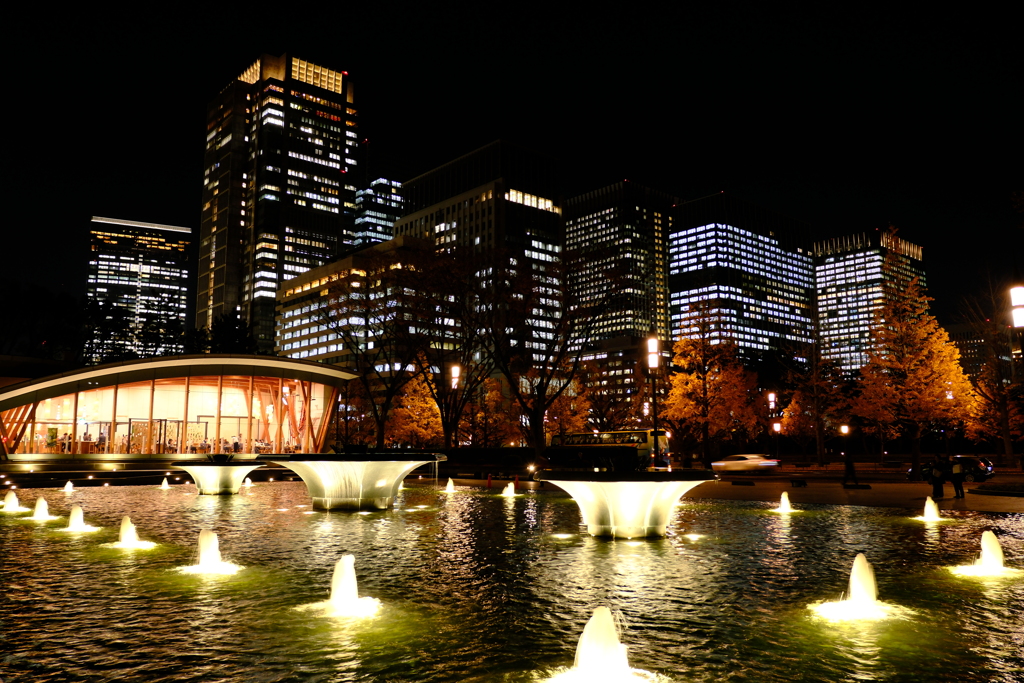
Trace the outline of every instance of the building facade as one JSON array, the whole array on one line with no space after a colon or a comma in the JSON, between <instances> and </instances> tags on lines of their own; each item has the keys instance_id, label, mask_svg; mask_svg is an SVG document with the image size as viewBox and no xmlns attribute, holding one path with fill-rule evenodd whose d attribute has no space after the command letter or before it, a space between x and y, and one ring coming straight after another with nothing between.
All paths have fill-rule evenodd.
<instances>
[{"instance_id":1,"label":"building facade","mask_svg":"<svg viewBox=\"0 0 1024 683\"><path fill-rule=\"evenodd\" d=\"M86 340L86 361L95 363L111 358L172 355L183 352L182 340L189 297L189 248L192 232L189 228L94 216L91 221L86 293L91 322L91 337Z\"/></svg>"},{"instance_id":2,"label":"building facade","mask_svg":"<svg viewBox=\"0 0 1024 683\"><path fill-rule=\"evenodd\" d=\"M564 238L558 168L552 159L513 143L497 141L404 183L405 215L396 223L394 235L416 237L433 242L438 253L458 250L463 258L478 259L481 265L475 276L485 281L490 275L483 270L489 268L527 275L539 297L537 304L517 328L510 332L512 342L533 351L528 354L533 362L544 362L544 346L551 341L559 312L556 299L561 285L556 264L560 262Z\"/></svg>"},{"instance_id":3,"label":"building facade","mask_svg":"<svg viewBox=\"0 0 1024 683\"><path fill-rule=\"evenodd\" d=\"M353 84L347 73L322 67L293 56L263 56L223 89L208 108L198 275L196 327L209 327L217 317L237 311L251 323L260 349L269 350L274 346L274 320L277 290L286 280L333 260L353 239L356 186L349 179L357 164L358 136Z\"/></svg>"},{"instance_id":4,"label":"building facade","mask_svg":"<svg viewBox=\"0 0 1024 683\"><path fill-rule=\"evenodd\" d=\"M610 401L626 401L640 389L636 369L646 363L646 339L653 335L663 342L670 340L667 242L672 230L672 209L678 200L673 196L626 180L567 200L565 209L566 253L573 260L575 273L571 282L580 301L603 300L607 302L582 356L597 373L591 377L592 390L605 393ZM615 296L605 298L609 282L614 283Z\"/></svg>"},{"instance_id":5,"label":"building facade","mask_svg":"<svg viewBox=\"0 0 1024 683\"><path fill-rule=\"evenodd\" d=\"M710 338L735 341L743 355L752 357L771 351L788 353L799 345L810 343L813 337L812 309L814 293L814 270L811 252L800 246L809 233L804 225L723 194L677 205L669 245L670 323L674 339L691 335L690 320L699 311L711 320Z\"/></svg>"},{"instance_id":6,"label":"building facade","mask_svg":"<svg viewBox=\"0 0 1024 683\"><path fill-rule=\"evenodd\" d=\"M926 286L922 248L888 232L877 231L837 238L815 243L814 248L818 323L822 357L836 363L844 372L853 373L868 362L875 311L885 304L886 283L907 283L916 277Z\"/></svg>"},{"instance_id":7,"label":"building facade","mask_svg":"<svg viewBox=\"0 0 1024 683\"><path fill-rule=\"evenodd\" d=\"M353 246L357 248L389 240L394 237L394 225L401 217L403 212L402 183L378 177L369 186L356 192L355 224L353 238Z\"/></svg>"}]
</instances>

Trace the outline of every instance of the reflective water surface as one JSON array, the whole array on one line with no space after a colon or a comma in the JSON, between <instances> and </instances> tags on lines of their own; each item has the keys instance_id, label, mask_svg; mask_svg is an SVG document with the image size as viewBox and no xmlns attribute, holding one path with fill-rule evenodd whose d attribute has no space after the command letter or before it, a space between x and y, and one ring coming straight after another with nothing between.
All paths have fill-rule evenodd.
<instances>
[{"instance_id":1,"label":"reflective water surface","mask_svg":"<svg viewBox=\"0 0 1024 683\"><path fill-rule=\"evenodd\" d=\"M499 490L453 493L414 487L402 492L394 510L366 513L314 511L300 481L257 485L236 496L196 496L194 486L84 488L67 497L55 490L19 490L26 508L44 494L58 520L43 523L18 514L0 515L0 677L7 683L62 681L285 682L540 681L572 665L578 637L596 607L606 605L617 615L632 666L678 681L1024 681L1024 579L960 579L946 569L977 558L982 531L993 530L1001 541L1008 566L1024 568L1024 516L948 512L955 521L931 524L911 520L911 511L837 506L804 506L800 515L773 515L774 503L686 502L678 508L665 540L603 541L581 533L578 507L565 495L540 492L503 499ZM862 551L875 569L879 599L914 611L910 619L837 625L817 620L806 607L813 602L838 599L846 589L853 559ZM354 554L360 595L379 599L383 606L375 619L345 620L293 608L327 599L334 565L346 553ZM218 533L223 559L246 567L234 576L189 576L173 569L195 562L196 538L205 527ZM141 539L160 543L154 550L113 549L122 516L130 515ZM87 523L105 528L92 534L61 532L72 504L82 505Z\"/></svg>"}]
</instances>

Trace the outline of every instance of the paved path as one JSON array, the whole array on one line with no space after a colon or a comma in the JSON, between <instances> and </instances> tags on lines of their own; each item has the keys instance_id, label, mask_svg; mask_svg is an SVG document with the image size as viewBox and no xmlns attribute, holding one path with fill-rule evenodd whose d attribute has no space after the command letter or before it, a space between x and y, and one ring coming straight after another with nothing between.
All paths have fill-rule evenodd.
<instances>
[{"instance_id":1,"label":"paved path","mask_svg":"<svg viewBox=\"0 0 1024 683\"><path fill-rule=\"evenodd\" d=\"M703 499L747 500L778 501L783 491L788 492L792 504L808 503L857 505L875 507L923 508L926 496L931 495L931 486L925 483L870 483L870 489L844 489L841 482L806 480L807 487L792 488L789 479L752 480L752 485L735 485L730 481L706 482L688 492L687 497ZM936 501L941 509L964 510L984 512L1003 512L1024 513L1024 498L1019 497L984 495L971 492L970 485L965 485L967 492L965 499L953 499L952 485L946 484L945 489L946 497Z\"/></svg>"}]
</instances>

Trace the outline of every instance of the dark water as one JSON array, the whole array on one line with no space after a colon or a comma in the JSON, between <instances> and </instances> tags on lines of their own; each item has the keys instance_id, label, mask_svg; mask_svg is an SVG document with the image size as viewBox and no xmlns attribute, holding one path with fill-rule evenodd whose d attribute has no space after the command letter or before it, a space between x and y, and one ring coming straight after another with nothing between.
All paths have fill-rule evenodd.
<instances>
[{"instance_id":1,"label":"dark water","mask_svg":"<svg viewBox=\"0 0 1024 683\"><path fill-rule=\"evenodd\" d=\"M84 489L67 498L60 490L20 491L25 508L42 493L62 520L35 524L24 515L0 514L0 678L6 683L66 681L285 682L537 681L572 663L577 638L595 606L607 605L621 617L632 666L682 681L1024 681L1024 577L982 580L953 577L944 567L969 563L978 555L982 530L995 530L1011 566L1024 567L1024 515L961 513L951 522L927 525L909 519L904 510L817 505L789 518L770 513L766 503L691 503L679 508L668 539L634 542L597 540L581 534L579 511L569 497L534 492L510 500L478 490L448 495L424 488L406 489L394 510L369 514L312 512L302 483L272 483L234 497L196 497L194 488L117 487ZM842 626L812 619L806 605L840 597L857 552L864 552L875 567L881 599L915 611L907 620ZM385 606L377 620L357 622L326 619L294 607L326 599L333 566L342 553L355 553L360 594L379 598ZM233 577L197 577L171 571L192 561L201 528L216 530L224 557L247 568ZM155 550L127 552L100 546L116 540L118 522L130 513L142 539L160 542ZM106 527L92 535L61 532L71 503L83 504L87 523Z\"/></svg>"}]
</instances>

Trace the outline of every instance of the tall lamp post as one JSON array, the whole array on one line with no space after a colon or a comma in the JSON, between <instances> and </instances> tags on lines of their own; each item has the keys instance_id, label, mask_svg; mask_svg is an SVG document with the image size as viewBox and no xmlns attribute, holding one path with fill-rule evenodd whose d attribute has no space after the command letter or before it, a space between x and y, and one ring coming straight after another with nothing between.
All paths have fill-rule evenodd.
<instances>
[{"instance_id":1,"label":"tall lamp post","mask_svg":"<svg viewBox=\"0 0 1024 683\"><path fill-rule=\"evenodd\" d=\"M652 454L652 466L656 466L660 459L660 441L658 427L657 394L656 385L658 371L660 364L659 341L655 336L647 339L647 356L648 374L651 380L652 409L653 425L654 448Z\"/></svg>"},{"instance_id":2,"label":"tall lamp post","mask_svg":"<svg viewBox=\"0 0 1024 683\"><path fill-rule=\"evenodd\" d=\"M457 364L453 364L450 369L451 377L451 384L452 396L450 402L449 419L452 420L451 429L451 434L452 442L449 446L458 447L458 440L457 436L458 424L458 416L452 414L456 413L458 402L457 394L461 372L461 367Z\"/></svg>"},{"instance_id":3,"label":"tall lamp post","mask_svg":"<svg viewBox=\"0 0 1024 683\"><path fill-rule=\"evenodd\" d=\"M1012 367L1015 378L1019 378L1024 375L1024 285L1017 285L1010 288L1011 317L1013 333L1015 338L1011 341L1011 347Z\"/></svg>"}]
</instances>

